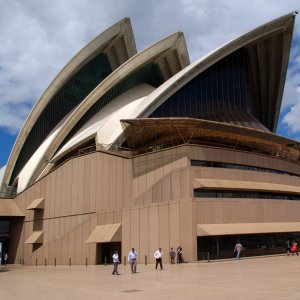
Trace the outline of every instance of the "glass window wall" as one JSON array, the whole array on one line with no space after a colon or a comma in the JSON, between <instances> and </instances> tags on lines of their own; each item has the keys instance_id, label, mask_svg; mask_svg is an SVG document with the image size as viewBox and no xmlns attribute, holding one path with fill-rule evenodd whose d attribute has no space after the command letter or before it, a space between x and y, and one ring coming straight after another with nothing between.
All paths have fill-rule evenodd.
<instances>
[{"instance_id":1,"label":"glass window wall","mask_svg":"<svg viewBox=\"0 0 300 300\"><path fill-rule=\"evenodd\" d=\"M236 235L220 236L197 237L197 248L198 260L203 260L212 259L219 259L234 258L235 254L233 250L235 245L239 240L243 247L243 250L241 256L244 257L267 255L282 254L286 253L285 245L287 240L292 241L300 242L300 232L295 233L281 233L259 234Z\"/></svg>"}]
</instances>

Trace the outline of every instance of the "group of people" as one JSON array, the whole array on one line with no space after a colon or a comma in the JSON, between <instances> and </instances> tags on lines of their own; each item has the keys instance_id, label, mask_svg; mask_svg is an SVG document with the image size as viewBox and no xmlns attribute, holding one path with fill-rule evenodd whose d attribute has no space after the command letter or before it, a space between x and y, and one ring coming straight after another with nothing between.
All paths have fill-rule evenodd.
<instances>
[{"instance_id":1,"label":"group of people","mask_svg":"<svg viewBox=\"0 0 300 300\"><path fill-rule=\"evenodd\" d=\"M138 255L135 249L136 248L132 248L130 252L128 254L128 261L131 267L131 272L133 273L137 273L137 257ZM113 270L112 275L120 275L118 271L118 266L120 262L119 257L118 251L115 251L112 257L113 261L113 266L114 266Z\"/></svg>"},{"instance_id":2,"label":"group of people","mask_svg":"<svg viewBox=\"0 0 300 300\"><path fill-rule=\"evenodd\" d=\"M183 263L184 262L183 257L183 251L181 246L178 246L178 249L177 247L176 251L172 248L170 249L169 254L170 262L171 264L175 264L175 259L177 254L177 264Z\"/></svg>"},{"instance_id":3,"label":"group of people","mask_svg":"<svg viewBox=\"0 0 300 300\"><path fill-rule=\"evenodd\" d=\"M286 252L288 257L291 253L293 257L294 253L295 254L298 256L299 254L297 248L298 243L296 241L292 241L288 240L286 242Z\"/></svg>"},{"instance_id":4,"label":"group of people","mask_svg":"<svg viewBox=\"0 0 300 300\"><path fill-rule=\"evenodd\" d=\"M297 256L299 255L297 247L298 245L299 244L295 241L293 241L287 240L286 243L285 242L287 256L289 256L291 253L292 257L295 253ZM239 259L241 254L241 252L243 249L243 248L242 244L238 241L235 246L234 249L235 254L236 252L236 259Z\"/></svg>"},{"instance_id":5,"label":"group of people","mask_svg":"<svg viewBox=\"0 0 300 300\"><path fill-rule=\"evenodd\" d=\"M130 265L132 274L133 273L137 273L137 258L138 254L134 247L132 248L130 252L128 254L128 261ZM183 263L182 248L183 247L179 246L176 251L172 248L171 248L169 252L170 262L171 264L175 264L175 260L176 254L177 252L177 263ZM157 248L159 249L155 251L154 255L155 261L156 259L156 264L155 268L157 269L159 264L161 270L163 270L163 265L162 261L163 253L162 248ZM112 256L114 269L113 267L113 270L112 275L120 275L118 271L118 266L120 263L118 251L115 251Z\"/></svg>"}]
</instances>

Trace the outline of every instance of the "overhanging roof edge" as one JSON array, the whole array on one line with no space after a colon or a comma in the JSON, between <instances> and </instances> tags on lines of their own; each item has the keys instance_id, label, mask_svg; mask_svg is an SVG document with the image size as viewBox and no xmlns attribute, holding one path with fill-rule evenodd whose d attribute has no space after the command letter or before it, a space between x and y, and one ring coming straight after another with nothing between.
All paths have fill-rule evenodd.
<instances>
[{"instance_id":1,"label":"overhanging roof edge","mask_svg":"<svg viewBox=\"0 0 300 300\"><path fill-rule=\"evenodd\" d=\"M159 87L153 93L148 96L152 100L148 100L151 104L138 117L142 118L148 116L165 101L188 82L215 63L235 51L258 39L271 33L281 28L286 29L286 23L294 22L295 14L294 12L290 13L270 21L242 35L223 45L206 55L197 60L196 61L179 72ZM285 78L284 76L281 81Z\"/></svg>"},{"instance_id":2,"label":"overhanging roof edge","mask_svg":"<svg viewBox=\"0 0 300 300\"><path fill-rule=\"evenodd\" d=\"M54 94L61 85L61 81L65 82L77 69L81 64L113 37L117 35L121 31L123 27L127 28L128 33L132 38L136 54L136 49L132 30L129 18L123 18L122 20L112 25L93 39L76 54L63 68L56 76L38 100L32 109L18 135L9 157L6 169L1 182L0 183L0 190L3 190L10 180L18 157L27 138L33 126Z\"/></svg>"}]
</instances>

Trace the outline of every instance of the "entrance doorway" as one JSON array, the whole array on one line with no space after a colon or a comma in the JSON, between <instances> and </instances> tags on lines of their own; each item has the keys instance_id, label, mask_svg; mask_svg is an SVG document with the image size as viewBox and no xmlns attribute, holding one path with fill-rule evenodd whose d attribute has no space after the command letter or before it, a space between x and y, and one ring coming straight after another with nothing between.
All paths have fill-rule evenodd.
<instances>
[{"instance_id":1,"label":"entrance doorway","mask_svg":"<svg viewBox=\"0 0 300 300\"><path fill-rule=\"evenodd\" d=\"M110 243L98 243L97 246L97 259L96 264L103 264L107 263L108 264L112 264L112 256L114 252L114 251L118 251L120 263L121 261L122 256L121 249L121 242L112 242Z\"/></svg>"},{"instance_id":2,"label":"entrance doorway","mask_svg":"<svg viewBox=\"0 0 300 300\"><path fill-rule=\"evenodd\" d=\"M0 262L2 261L3 264L4 253L8 253L9 232L10 225L9 220L1 219L0 222Z\"/></svg>"}]
</instances>

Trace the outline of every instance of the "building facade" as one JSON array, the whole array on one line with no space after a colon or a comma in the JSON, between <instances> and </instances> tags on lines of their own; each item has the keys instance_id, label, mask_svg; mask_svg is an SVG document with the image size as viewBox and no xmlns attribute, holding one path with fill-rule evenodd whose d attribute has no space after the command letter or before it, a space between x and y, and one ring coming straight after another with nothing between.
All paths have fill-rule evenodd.
<instances>
[{"instance_id":1,"label":"building facade","mask_svg":"<svg viewBox=\"0 0 300 300\"><path fill-rule=\"evenodd\" d=\"M139 252L139 263L151 260L156 249L160 247L166 252L171 247L182 246L185 261L233 257L233 245L240 240L245 247L244 256L284 253L284 244L287 239L300 241L300 218L298 213L300 196L300 146L298 142L274 134L277 125L287 69L295 16L292 12L261 26L226 44L196 61L190 64L183 33L175 33L137 54L129 18L122 20L98 36L77 54L56 77L38 101L22 128L11 153L1 185L0 216L2 248L10 254L11 262L29 264L95 264L109 262L113 251L119 249L123 258L133 246Z\"/></svg>"}]
</instances>

